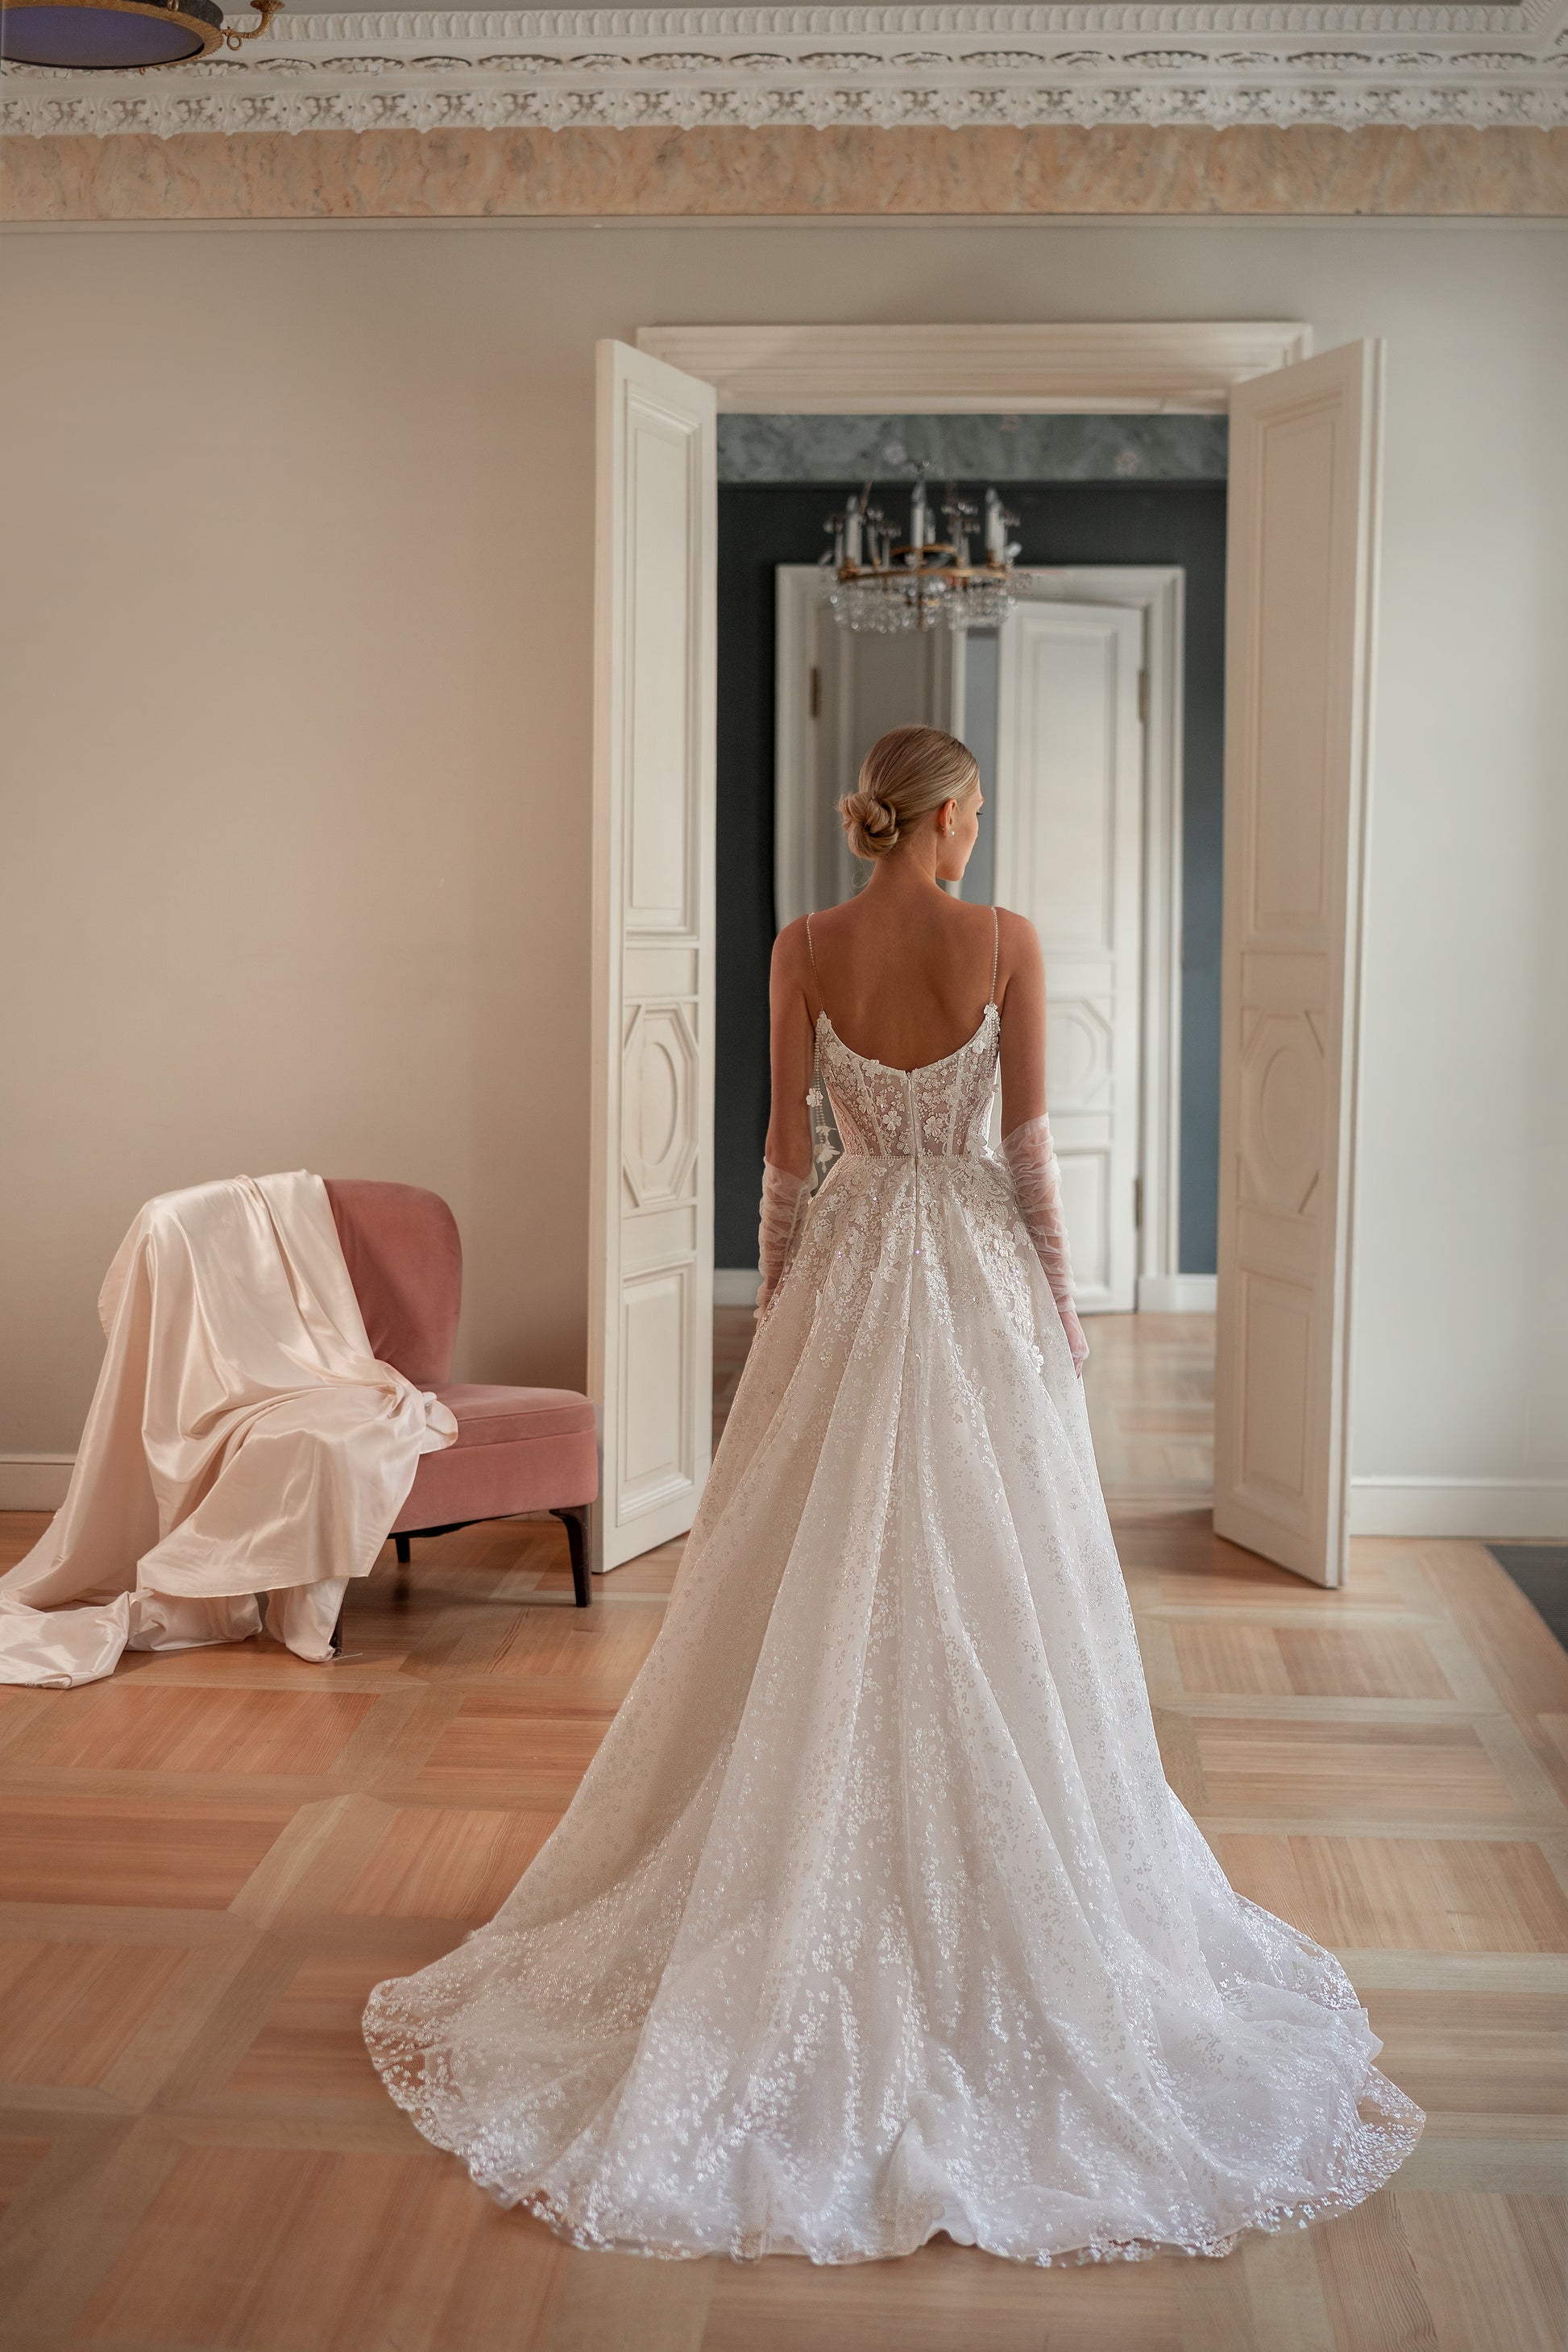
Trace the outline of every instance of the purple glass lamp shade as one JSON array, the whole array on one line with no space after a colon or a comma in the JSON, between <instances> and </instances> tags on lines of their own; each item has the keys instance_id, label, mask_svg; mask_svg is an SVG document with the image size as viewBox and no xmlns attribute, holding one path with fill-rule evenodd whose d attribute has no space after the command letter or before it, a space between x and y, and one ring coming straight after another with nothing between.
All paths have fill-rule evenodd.
<instances>
[{"instance_id":1,"label":"purple glass lamp shade","mask_svg":"<svg viewBox=\"0 0 1568 2352\"><path fill-rule=\"evenodd\" d=\"M174 7L160 5L160 0L6 0L0 7L0 57L7 62L74 70L121 71L186 61L210 52L222 38L225 17L214 0L178 0Z\"/></svg>"}]
</instances>

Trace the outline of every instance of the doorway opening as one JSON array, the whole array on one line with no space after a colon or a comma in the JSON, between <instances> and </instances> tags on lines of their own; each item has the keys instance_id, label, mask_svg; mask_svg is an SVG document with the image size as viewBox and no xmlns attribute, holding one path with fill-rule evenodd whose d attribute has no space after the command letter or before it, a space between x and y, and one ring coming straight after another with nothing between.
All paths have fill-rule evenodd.
<instances>
[{"instance_id":1,"label":"doorway opening","mask_svg":"<svg viewBox=\"0 0 1568 2352\"><path fill-rule=\"evenodd\" d=\"M717 424L720 410L744 416L986 415L1228 416L1224 908L1221 989L1214 1513L1215 1529L1318 1583L1342 1583L1348 1548L1351 1321L1362 928L1382 424L1383 345L1368 339L1310 358L1310 330L1288 320L963 327L661 327L597 347L594 981L589 1288L590 1387L603 1418L605 1477L593 1535L595 1565L609 1568L689 1526L708 1473L711 1385L717 966L716 832Z\"/></svg>"},{"instance_id":2,"label":"doorway opening","mask_svg":"<svg viewBox=\"0 0 1568 2352\"><path fill-rule=\"evenodd\" d=\"M889 726L921 719L961 733L980 760L987 803L963 895L1009 905L1034 919L1046 944L1050 1024L1047 1070L1084 1312L1213 1311L1217 1176L1226 425L1217 415L724 415L719 417L719 677L715 1301L738 1307L755 1297L755 1201L767 1117L767 970L774 931L797 914L843 898L858 881L834 811L870 741ZM820 554L825 517L869 477L894 514L923 464L972 496L994 480L1019 519L1020 603L1000 628L888 638L844 631L827 611Z\"/></svg>"}]
</instances>

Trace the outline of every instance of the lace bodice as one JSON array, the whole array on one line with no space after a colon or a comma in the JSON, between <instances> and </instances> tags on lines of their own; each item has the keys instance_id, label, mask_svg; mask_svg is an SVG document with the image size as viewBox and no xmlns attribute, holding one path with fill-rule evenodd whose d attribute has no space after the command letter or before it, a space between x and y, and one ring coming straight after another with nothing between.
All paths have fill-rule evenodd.
<instances>
[{"instance_id":1,"label":"lace bodice","mask_svg":"<svg viewBox=\"0 0 1568 2352\"><path fill-rule=\"evenodd\" d=\"M990 1003L973 1036L951 1055L906 1073L855 1053L837 1035L826 1012L817 1016L816 1055L847 1156L888 1159L977 1156L984 1148L996 1080L1000 1023L996 1005Z\"/></svg>"}]
</instances>

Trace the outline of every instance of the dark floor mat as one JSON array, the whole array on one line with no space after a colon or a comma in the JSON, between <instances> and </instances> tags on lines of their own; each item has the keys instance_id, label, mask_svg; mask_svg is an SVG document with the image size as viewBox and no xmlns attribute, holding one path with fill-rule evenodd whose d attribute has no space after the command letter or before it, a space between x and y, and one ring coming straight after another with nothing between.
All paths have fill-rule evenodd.
<instances>
[{"instance_id":1,"label":"dark floor mat","mask_svg":"<svg viewBox=\"0 0 1568 2352\"><path fill-rule=\"evenodd\" d=\"M1568 1544L1535 1543L1528 1544L1490 1544L1487 1549L1524 1593L1563 1647L1568 1650Z\"/></svg>"}]
</instances>

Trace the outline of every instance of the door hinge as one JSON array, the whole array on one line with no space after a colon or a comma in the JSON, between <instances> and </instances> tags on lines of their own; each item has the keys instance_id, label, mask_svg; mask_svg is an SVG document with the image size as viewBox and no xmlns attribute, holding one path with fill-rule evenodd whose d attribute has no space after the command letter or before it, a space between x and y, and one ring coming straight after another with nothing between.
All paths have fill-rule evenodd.
<instances>
[{"instance_id":1,"label":"door hinge","mask_svg":"<svg viewBox=\"0 0 1568 2352\"><path fill-rule=\"evenodd\" d=\"M1149 717L1150 683L1148 668L1142 668L1139 674L1139 716L1141 724L1147 725Z\"/></svg>"},{"instance_id":2,"label":"door hinge","mask_svg":"<svg viewBox=\"0 0 1568 2352\"><path fill-rule=\"evenodd\" d=\"M1135 1230L1141 1231L1142 1220L1142 1181L1141 1177L1135 1177L1133 1181L1133 1219Z\"/></svg>"},{"instance_id":3,"label":"door hinge","mask_svg":"<svg viewBox=\"0 0 1568 2352\"><path fill-rule=\"evenodd\" d=\"M813 666L810 675L810 715L814 719L820 715L821 702L821 672L819 667Z\"/></svg>"}]
</instances>

